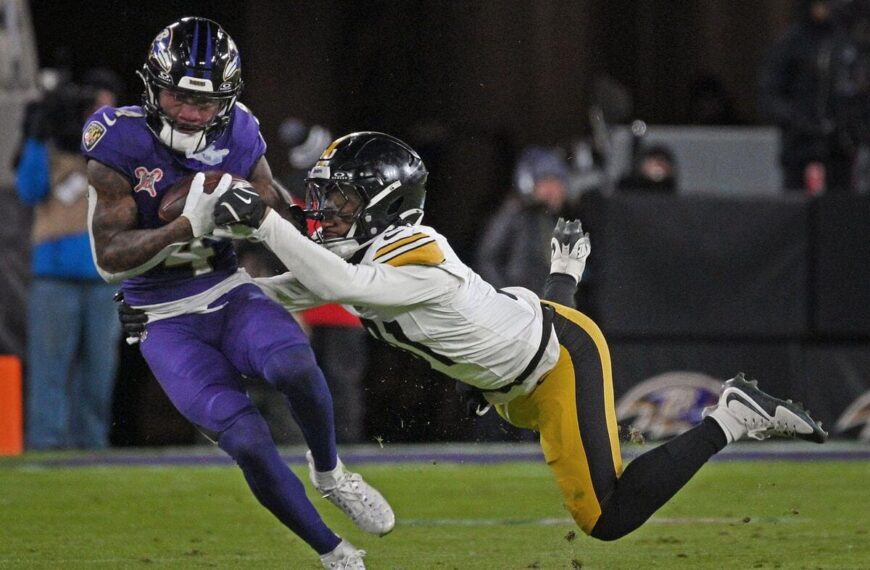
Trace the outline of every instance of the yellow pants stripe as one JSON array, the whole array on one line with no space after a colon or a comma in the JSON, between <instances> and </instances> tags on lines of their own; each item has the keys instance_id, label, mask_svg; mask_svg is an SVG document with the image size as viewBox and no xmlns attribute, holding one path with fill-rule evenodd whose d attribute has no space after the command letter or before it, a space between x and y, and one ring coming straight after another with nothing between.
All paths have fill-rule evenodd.
<instances>
[{"instance_id":1,"label":"yellow pants stripe","mask_svg":"<svg viewBox=\"0 0 870 570\"><path fill-rule=\"evenodd\" d=\"M622 463L616 417L609 350L601 331L593 321L578 311L553 303L556 313L553 324L560 343L560 357L555 367L541 379L539 385L531 394L517 398L505 405L495 406L499 413L513 425L538 431L545 458L555 476L567 508L580 528L587 533L591 532L601 513L601 504L607 498L622 470Z\"/></svg>"}]
</instances>

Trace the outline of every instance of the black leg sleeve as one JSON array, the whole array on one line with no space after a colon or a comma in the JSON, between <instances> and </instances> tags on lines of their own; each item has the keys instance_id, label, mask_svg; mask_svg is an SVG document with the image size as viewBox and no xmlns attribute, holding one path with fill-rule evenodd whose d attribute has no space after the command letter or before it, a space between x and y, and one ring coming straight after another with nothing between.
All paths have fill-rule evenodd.
<instances>
[{"instance_id":1,"label":"black leg sleeve","mask_svg":"<svg viewBox=\"0 0 870 570\"><path fill-rule=\"evenodd\" d=\"M628 465L609 497L603 501L601 515L590 535L602 540L615 540L635 530L682 488L710 457L726 446L725 436L718 424L709 417L697 426L664 444L638 457Z\"/></svg>"}]
</instances>

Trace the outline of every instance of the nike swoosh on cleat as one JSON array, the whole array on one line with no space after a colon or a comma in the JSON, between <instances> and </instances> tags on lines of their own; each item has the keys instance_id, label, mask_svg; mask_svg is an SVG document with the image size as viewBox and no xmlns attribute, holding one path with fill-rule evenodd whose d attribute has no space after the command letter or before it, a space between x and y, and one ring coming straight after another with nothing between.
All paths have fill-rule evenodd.
<instances>
[{"instance_id":1,"label":"nike swoosh on cleat","mask_svg":"<svg viewBox=\"0 0 870 570\"><path fill-rule=\"evenodd\" d=\"M246 198L241 195L238 193L234 193L234 194L238 199L246 204L251 204L252 200L251 198Z\"/></svg>"},{"instance_id":2,"label":"nike swoosh on cleat","mask_svg":"<svg viewBox=\"0 0 870 570\"><path fill-rule=\"evenodd\" d=\"M726 406L730 407L731 401L735 400L742 404L750 409L756 410L756 412L761 414L770 419L770 414L763 409L760 405L750 398L745 396L740 392L736 390L730 394L726 402Z\"/></svg>"}]
</instances>

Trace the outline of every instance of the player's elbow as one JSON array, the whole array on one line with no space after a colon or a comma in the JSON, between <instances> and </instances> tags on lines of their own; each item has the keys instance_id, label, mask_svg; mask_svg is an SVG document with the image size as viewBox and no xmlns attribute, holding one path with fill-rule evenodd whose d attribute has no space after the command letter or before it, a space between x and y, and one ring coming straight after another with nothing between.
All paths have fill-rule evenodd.
<instances>
[{"instance_id":1,"label":"player's elbow","mask_svg":"<svg viewBox=\"0 0 870 570\"><path fill-rule=\"evenodd\" d=\"M107 258L98 255L95 260L95 265L98 273L103 280L108 283L119 283L125 279L124 270L118 264L111 261L111 257L107 262Z\"/></svg>"},{"instance_id":2,"label":"player's elbow","mask_svg":"<svg viewBox=\"0 0 870 570\"><path fill-rule=\"evenodd\" d=\"M322 287L317 291L317 295L324 301L331 303L345 303L351 296L347 288L337 284L329 284L328 286Z\"/></svg>"},{"instance_id":3,"label":"player's elbow","mask_svg":"<svg viewBox=\"0 0 870 570\"><path fill-rule=\"evenodd\" d=\"M109 283L118 283L142 272L141 267L137 267L135 263L131 263L129 256L120 248L109 247L98 248L97 246L94 250L94 258L96 269L103 280Z\"/></svg>"},{"instance_id":4,"label":"player's elbow","mask_svg":"<svg viewBox=\"0 0 870 570\"><path fill-rule=\"evenodd\" d=\"M352 305L362 301L366 297L368 293L375 289L377 285L368 280L360 280L351 275L342 279L336 278L325 280L319 280L317 284L311 283L308 287L321 300L329 303L348 304Z\"/></svg>"},{"instance_id":5,"label":"player's elbow","mask_svg":"<svg viewBox=\"0 0 870 570\"><path fill-rule=\"evenodd\" d=\"M124 266L122 257L108 248L95 251L95 262L97 267L101 272L112 273L120 273L129 268L124 267Z\"/></svg>"}]
</instances>

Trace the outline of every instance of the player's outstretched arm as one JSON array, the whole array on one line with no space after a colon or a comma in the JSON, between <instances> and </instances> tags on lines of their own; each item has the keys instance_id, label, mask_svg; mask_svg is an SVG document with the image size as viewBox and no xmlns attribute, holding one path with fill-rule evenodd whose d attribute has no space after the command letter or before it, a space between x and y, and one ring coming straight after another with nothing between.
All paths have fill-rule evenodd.
<instances>
[{"instance_id":1,"label":"player's outstretched arm","mask_svg":"<svg viewBox=\"0 0 870 570\"><path fill-rule=\"evenodd\" d=\"M88 164L89 198L89 212L88 219L92 250L96 266L103 279L109 282L116 282L142 273L155 266L193 237L189 221L182 216L158 229L136 229L137 208L130 183L118 172L92 159Z\"/></svg>"}]
</instances>

